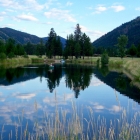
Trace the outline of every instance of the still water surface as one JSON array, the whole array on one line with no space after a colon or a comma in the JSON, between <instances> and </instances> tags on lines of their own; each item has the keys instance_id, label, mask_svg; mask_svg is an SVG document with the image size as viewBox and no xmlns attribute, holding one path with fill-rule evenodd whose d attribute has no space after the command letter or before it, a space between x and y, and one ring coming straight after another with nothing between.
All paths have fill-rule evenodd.
<instances>
[{"instance_id":1,"label":"still water surface","mask_svg":"<svg viewBox=\"0 0 140 140\"><path fill-rule=\"evenodd\" d=\"M8 69L0 68L0 121L1 139L7 140L8 139L23 139L27 138L27 131L28 133L28 137L30 137L38 133L38 135L43 132L44 122L44 116L53 116L56 112L56 107L58 112L64 110L67 112L66 120L72 117L73 110L73 106L78 110L77 113L81 112L82 107L82 112L83 122L83 126L87 123L90 118L89 116L88 108L91 108L93 112L95 118L106 118L106 126L108 130L110 120L119 119L121 114L122 110L125 110L129 121L134 114L134 113L140 111L140 90L130 85L130 81L124 74L115 72L109 72L107 68L98 69L90 66L70 65L59 65L55 64L53 69L49 69L49 65L24 66L26 67L10 68ZM88 129L83 128L81 133L85 133ZM89 134L89 137L93 135L95 134ZM55 130L51 129L52 133Z\"/></svg>"}]
</instances>

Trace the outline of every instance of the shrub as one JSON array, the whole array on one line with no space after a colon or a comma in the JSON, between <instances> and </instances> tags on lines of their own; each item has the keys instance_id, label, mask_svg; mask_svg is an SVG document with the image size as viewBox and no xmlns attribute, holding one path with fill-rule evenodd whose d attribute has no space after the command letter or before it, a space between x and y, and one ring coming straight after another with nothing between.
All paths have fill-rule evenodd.
<instances>
[{"instance_id":1,"label":"shrub","mask_svg":"<svg viewBox=\"0 0 140 140\"><path fill-rule=\"evenodd\" d=\"M6 59L6 54L4 53L0 53L0 59L2 60Z\"/></svg>"},{"instance_id":2,"label":"shrub","mask_svg":"<svg viewBox=\"0 0 140 140\"><path fill-rule=\"evenodd\" d=\"M9 58L11 58L15 57L14 53L12 52L11 51L8 55Z\"/></svg>"},{"instance_id":3,"label":"shrub","mask_svg":"<svg viewBox=\"0 0 140 140\"><path fill-rule=\"evenodd\" d=\"M24 53L24 57L23 55L24 58L29 58L27 54L28 53Z\"/></svg>"},{"instance_id":4,"label":"shrub","mask_svg":"<svg viewBox=\"0 0 140 140\"><path fill-rule=\"evenodd\" d=\"M109 57L106 51L101 55L101 64L104 65L108 65L109 61Z\"/></svg>"}]
</instances>

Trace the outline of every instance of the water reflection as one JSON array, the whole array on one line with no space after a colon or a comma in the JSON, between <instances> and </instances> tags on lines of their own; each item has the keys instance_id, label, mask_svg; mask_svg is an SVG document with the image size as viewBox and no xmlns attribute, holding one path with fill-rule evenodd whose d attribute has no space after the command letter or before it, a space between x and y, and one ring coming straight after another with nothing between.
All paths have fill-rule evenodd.
<instances>
[{"instance_id":1,"label":"water reflection","mask_svg":"<svg viewBox=\"0 0 140 140\"><path fill-rule=\"evenodd\" d=\"M115 72L109 72L108 67L94 68L86 66L76 65L55 65L54 69L49 69L49 65L32 66L28 65L30 66L23 67L4 69L5 68L0 68L0 85L7 86L21 82L22 82L37 78L39 75L40 79L40 82L42 82L42 77L46 78L46 84L49 89L49 92L52 93L56 87L59 87L60 82L63 77L65 77L65 86L71 89L74 93L75 98L78 98L80 92L85 90L90 85L99 85L103 82L120 92L120 93L130 97L131 98L132 98L138 102L140 102L139 94L136 94L140 92L137 88L133 87L130 86L130 79L127 78L124 74ZM91 80L93 73L101 80L99 81L94 81L94 84Z\"/></svg>"},{"instance_id":2,"label":"water reflection","mask_svg":"<svg viewBox=\"0 0 140 140\"><path fill-rule=\"evenodd\" d=\"M62 121L71 128L72 124L68 124L68 122L64 118L74 123L73 133L80 134L87 131L84 126L88 126L86 121L90 120L94 114L97 121L101 120L100 124L102 123L101 116L107 117L107 124L103 124L106 126L109 126L108 122L115 118L119 119L120 113L124 111L124 108L127 108L128 113L127 115L128 119L133 113L133 111L139 111L139 106L134 100L140 103L140 91L136 88L130 86L130 80L125 76L121 73L109 72L107 67L105 68L97 69L90 66L70 65L55 65L53 69L49 69L49 65L43 65L37 66L30 66L15 68L6 69L2 68L0 70L0 125L1 131L4 123L3 136L4 134L4 139L16 139L15 133L19 136L22 132L25 140L25 135L27 131L21 132L23 130L27 130L33 133L42 134L45 132L54 132L53 135L55 135L54 125L58 128L58 121ZM100 125L93 127L100 129ZM78 106L74 105L73 100ZM50 120L49 121L49 117L54 119ZM62 127L66 129L65 125ZM11 134L11 129L12 131L12 137ZM26 128L28 125L28 129ZM129 97L130 99L126 98Z\"/></svg>"}]
</instances>

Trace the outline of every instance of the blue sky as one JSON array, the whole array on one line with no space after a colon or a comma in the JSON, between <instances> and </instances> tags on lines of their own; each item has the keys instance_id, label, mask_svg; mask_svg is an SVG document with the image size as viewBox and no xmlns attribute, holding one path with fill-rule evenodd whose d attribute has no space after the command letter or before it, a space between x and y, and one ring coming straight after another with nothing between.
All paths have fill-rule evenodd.
<instances>
[{"instance_id":1,"label":"blue sky","mask_svg":"<svg viewBox=\"0 0 140 140\"><path fill-rule=\"evenodd\" d=\"M79 23L82 31L86 33L91 39L93 41L110 31L124 23L136 18L136 17L140 16L140 1L136 0L137 1L127 0L106 0L108 1L102 0L95 1L93 0L76 0L78 1L70 0L0 0L0 27L9 27L21 31L36 35L40 37L46 37L51 30L49 29L53 27L57 34L65 38L69 34L73 33L75 29L76 24Z\"/></svg>"}]
</instances>

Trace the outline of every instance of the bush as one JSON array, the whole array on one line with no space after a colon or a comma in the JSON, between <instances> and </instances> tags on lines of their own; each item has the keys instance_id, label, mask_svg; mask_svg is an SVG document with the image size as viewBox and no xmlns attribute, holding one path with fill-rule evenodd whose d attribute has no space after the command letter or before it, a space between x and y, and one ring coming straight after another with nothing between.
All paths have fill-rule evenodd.
<instances>
[{"instance_id":1,"label":"bush","mask_svg":"<svg viewBox=\"0 0 140 140\"><path fill-rule=\"evenodd\" d=\"M6 54L4 53L0 53L0 59L2 60L6 59Z\"/></svg>"},{"instance_id":2,"label":"bush","mask_svg":"<svg viewBox=\"0 0 140 140\"><path fill-rule=\"evenodd\" d=\"M11 51L8 55L9 58L11 58L15 57L14 53L12 52Z\"/></svg>"},{"instance_id":3,"label":"bush","mask_svg":"<svg viewBox=\"0 0 140 140\"><path fill-rule=\"evenodd\" d=\"M23 55L24 58L29 58L27 54L28 53L24 53L24 57Z\"/></svg>"},{"instance_id":4,"label":"bush","mask_svg":"<svg viewBox=\"0 0 140 140\"><path fill-rule=\"evenodd\" d=\"M107 53L108 52L104 52L101 56L101 64L104 65L108 65L109 61L109 57Z\"/></svg>"}]
</instances>

